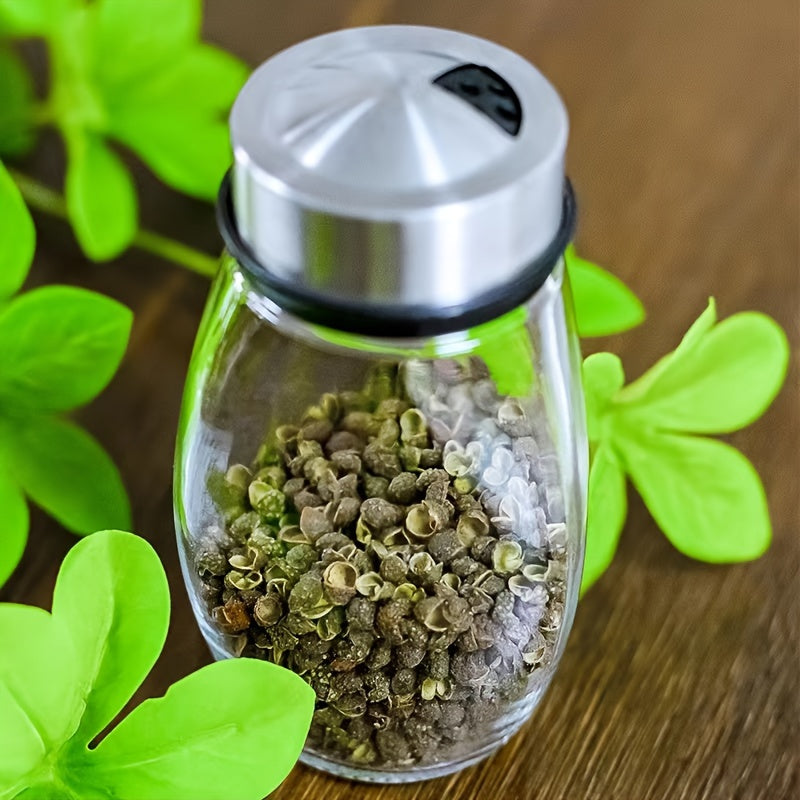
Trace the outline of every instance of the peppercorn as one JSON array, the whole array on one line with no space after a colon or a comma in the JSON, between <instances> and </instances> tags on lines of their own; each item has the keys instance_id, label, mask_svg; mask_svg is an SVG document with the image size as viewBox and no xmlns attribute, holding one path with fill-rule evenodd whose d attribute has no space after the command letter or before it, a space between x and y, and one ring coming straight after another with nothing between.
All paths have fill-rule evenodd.
<instances>
[{"instance_id":1,"label":"peppercorn","mask_svg":"<svg viewBox=\"0 0 800 800\"><path fill-rule=\"evenodd\" d=\"M204 538L194 562L213 622L232 639L231 652L281 663L301 674L315 691L320 705L309 732L309 746L334 758L388 769L449 758L448 751L460 738L488 735L511 703L526 695L529 675L553 658L565 594L566 552L556 531L552 548L543 532L544 554L531 554L505 521L498 494L480 487L477 470L488 445L470 442L467 426L449 443L436 435L450 437L454 418L429 414L395 394L393 371L381 368L364 391L327 394L306 410L298 426L284 425L260 448L253 468L234 464L221 479L227 488L218 497L224 530ZM464 375L459 367L452 402L464 413ZM518 403L504 406L509 429L522 430ZM485 401L493 414L504 400L495 396Z\"/></svg>"}]
</instances>

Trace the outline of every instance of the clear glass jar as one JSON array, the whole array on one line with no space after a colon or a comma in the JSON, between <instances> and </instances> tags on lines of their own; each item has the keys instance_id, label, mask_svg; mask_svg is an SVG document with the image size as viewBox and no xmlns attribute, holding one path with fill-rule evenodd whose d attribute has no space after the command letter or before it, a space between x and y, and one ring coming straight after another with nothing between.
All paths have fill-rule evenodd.
<instances>
[{"instance_id":1,"label":"clear glass jar","mask_svg":"<svg viewBox=\"0 0 800 800\"><path fill-rule=\"evenodd\" d=\"M335 774L379 782L411 781L452 772L485 757L516 731L536 706L555 670L575 611L582 560L587 449L572 312L562 255L574 224L574 202L563 172L568 116L555 90L530 63L500 46L450 30L388 26L336 32L297 45L265 62L246 82L230 116L235 165L221 187L218 219L228 250L207 307L191 362L178 441L175 499L179 543L189 594L204 635L216 658L244 656L271 660L300 674L316 691L317 705L303 760Z\"/></svg>"},{"instance_id":2,"label":"clear glass jar","mask_svg":"<svg viewBox=\"0 0 800 800\"><path fill-rule=\"evenodd\" d=\"M216 659L243 656L270 660L297 672L314 687L319 702L302 760L339 775L377 782L412 781L453 772L489 755L519 728L536 707L558 664L576 607L583 554L587 451L576 339L562 260L527 304L479 327L422 339L372 338L313 325L286 311L258 289L233 257L226 256L206 308L189 371L177 447L175 498L179 546L188 590L201 629Z\"/></svg>"}]
</instances>

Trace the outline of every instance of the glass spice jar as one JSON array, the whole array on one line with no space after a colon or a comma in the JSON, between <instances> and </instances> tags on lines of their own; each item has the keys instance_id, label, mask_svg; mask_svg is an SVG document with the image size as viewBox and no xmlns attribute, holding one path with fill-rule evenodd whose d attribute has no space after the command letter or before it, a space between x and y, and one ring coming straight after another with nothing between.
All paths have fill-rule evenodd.
<instances>
[{"instance_id":1,"label":"glass spice jar","mask_svg":"<svg viewBox=\"0 0 800 800\"><path fill-rule=\"evenodd\" d=\"M428 28L393 26L342 31L307 41L270 59L252 75L230 116L235 162L220 191L219 220L227 247L198 335L187 381L177 447L175 497L178 539L188 591L203 634L216 658L243 656L270 660L297 672L316 690L317 706L302 761L339 775L375 782L404 782L448 774L491 754L530 716L553 676L575 612L583 554L587 452L577 344L562 253L572 233L575 206L563 168L568 119L558 95L533 65L502 47L461 33Z\"/></svg>"}]
</instances>

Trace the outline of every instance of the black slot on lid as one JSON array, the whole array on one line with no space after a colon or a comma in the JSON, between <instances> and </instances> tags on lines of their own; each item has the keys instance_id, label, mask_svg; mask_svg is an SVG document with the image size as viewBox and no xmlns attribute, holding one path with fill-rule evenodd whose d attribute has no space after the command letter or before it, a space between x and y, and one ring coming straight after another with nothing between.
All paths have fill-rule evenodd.
<instances>
[{"instance_id":1,"label":"black slot on lid","mask_svg":"<svg viewBox=\"0 0 800 800\"><path fill-rule=\"evenodd\" d=\"M456 95L487 116L506 132L514 137L519 133L522 123L522 109L518 96L504 78L488 67L475 64L464 64L446 72L434 79L433 83Z\"/></svg>"}]
</instances>

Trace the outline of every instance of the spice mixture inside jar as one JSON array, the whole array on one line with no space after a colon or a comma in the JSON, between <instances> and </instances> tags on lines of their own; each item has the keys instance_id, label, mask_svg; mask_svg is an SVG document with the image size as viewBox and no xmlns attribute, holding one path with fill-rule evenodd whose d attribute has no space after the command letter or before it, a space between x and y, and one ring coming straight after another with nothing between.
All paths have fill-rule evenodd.
<instances>
[{"instance_id":1,"label":"spice mixture inside jar","mask_svg":"<svg viewBox=\"0 0 800 800\"><path fill-rule=\"evenodd\" d=\"M316 405L276 428L249 465L236 464L211 481L210 491L227 524L199 542L194 561L212 622L231 638L238 655L267 659L303 675L318 695L308 746L330 758L383 768L430 764L458 756L460 739L479 737L529 693L538 672L546 670L554 653L565 598L566 528L554 457L532 401L499 396L481 361L473 359L463 363L413 361L375 368L363 390L323 394Z\"/></svg>"}]
</instances>

